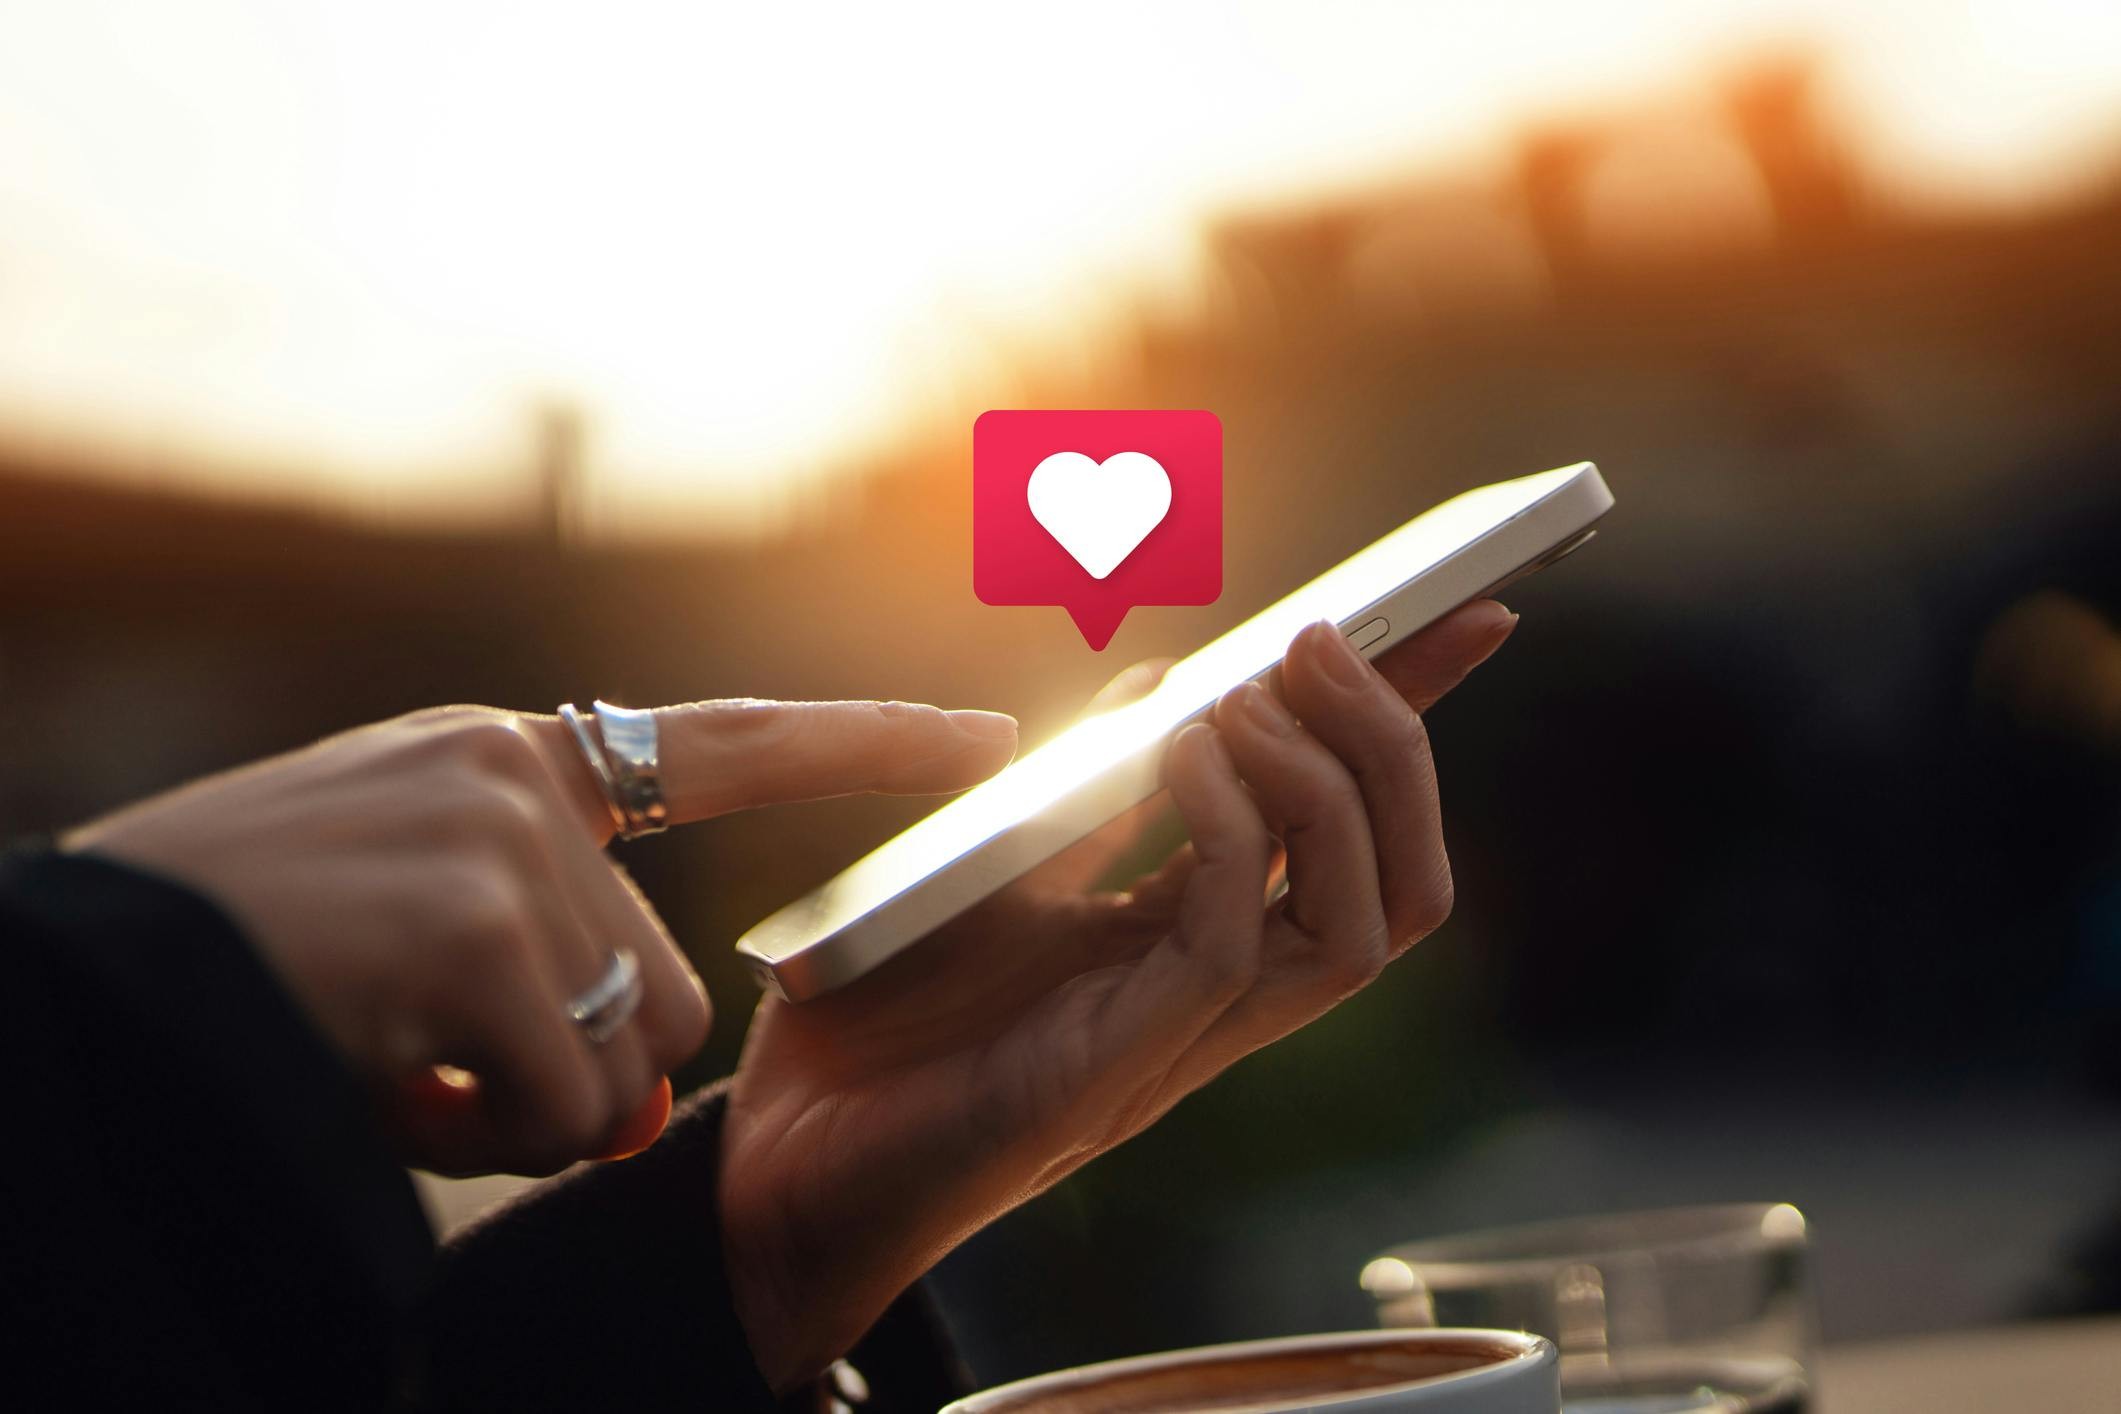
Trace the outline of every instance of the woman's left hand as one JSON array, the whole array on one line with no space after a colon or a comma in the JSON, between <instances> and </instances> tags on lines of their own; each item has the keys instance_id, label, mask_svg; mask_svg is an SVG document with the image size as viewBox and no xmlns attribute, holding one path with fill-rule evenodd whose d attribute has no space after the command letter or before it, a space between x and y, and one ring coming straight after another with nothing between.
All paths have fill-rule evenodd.
<instances>
[{"instance_id":1,"label":"woman's left hand","mask_svg":"<svg viewBox=\"0 0 2121 1414\"><path fill-rule=\"evenodd\" d=\"M1258 687L1239 688L1171 745L1164 777L1192 842L1126 894L1089 891L1135 833L1119 821L853 984L796 1007L768 998L755 1015L726 1119L719 1201L734 1296L763 1373L779 1390L794 1386L849 1349L896 1295L964 1237L1146 1126L1237 1059L1322 1015L1447 917L1453 897L1433 765L1421 713L1496 649L1516 624L1502 605L1482 600L1450 615L1370 666L1327 624L1300 634L1283 663L1284 707ZM1266 903L1271 877L1285 857L1289 891Z\"/></svg>"}]
</instances>

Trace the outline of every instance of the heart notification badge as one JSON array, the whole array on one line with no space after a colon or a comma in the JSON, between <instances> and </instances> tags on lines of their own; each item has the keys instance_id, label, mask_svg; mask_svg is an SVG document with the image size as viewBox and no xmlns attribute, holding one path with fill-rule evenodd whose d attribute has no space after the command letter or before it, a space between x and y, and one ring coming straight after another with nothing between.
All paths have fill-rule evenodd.
<instances>
[{"instance_id":1,"label":"heart notification badge","mask_svg":"<svg viewBox=\"0 0 2121 1414\"><path fill-rule=\"evenodd\" d=\"M1103 580L1165 519L1173 499L1168 474L1154 458L1137 451L1121 452L1099 463L1076 451L1048 455L1033 471L1026 492L1032 516L1094 579Z\"/></svg>"},{"instance_id":2,"label":"heart notification badge","mask_svg":"<svg viewBox=\"0 0 2121 1414\"><path fill-rule=\"evenodd\" d=\"M1218 418L1208 411L1070 411L1010 410L983 413L974 427L974 575L976 596L988 605L1060 605L1066 609L1093 650L1104 650L1126 613L1136 605L1201 605L1220 597L1222 573L1222 429Z\"/></svg>"}]
</instances>

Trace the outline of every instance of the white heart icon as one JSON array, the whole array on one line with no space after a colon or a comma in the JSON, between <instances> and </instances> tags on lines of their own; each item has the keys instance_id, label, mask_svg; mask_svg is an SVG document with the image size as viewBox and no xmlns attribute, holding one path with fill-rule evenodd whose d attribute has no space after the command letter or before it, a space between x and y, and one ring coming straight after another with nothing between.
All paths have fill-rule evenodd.
<instances>
[{"instance_id":1,"label":"white heart icon","mask_svg":"<svg viewBox=\"0 0 2121 1414\"><path fill-rule=\"evenodd\" d=\"M1116 454L1099 463L1079 452L1066 451L1047 456L1033 471L1026 490L1029 508L1042 527L1094 578L1102 580L1115 570L1166 517L1173 497L1169 477L1160 463L1145 453L1130 451Z\"/></svg>"}]
</instances>

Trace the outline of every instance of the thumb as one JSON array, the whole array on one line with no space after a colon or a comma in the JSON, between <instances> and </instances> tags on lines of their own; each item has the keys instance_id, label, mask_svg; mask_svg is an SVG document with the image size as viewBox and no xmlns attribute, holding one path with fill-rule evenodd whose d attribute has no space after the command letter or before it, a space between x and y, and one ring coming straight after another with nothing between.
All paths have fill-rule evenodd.
<instances>
[{"instance_id":1,"label":"thumb","mask_svg":"<svg viewBox=\"0 0 2121 1414\"><path fill-rule=\"evenodd\" d=\"M784 702L736 698L670 707L657 711L662 784L673 824L760 806L868 792L891 794L945 793L964 789L994 774L1014 756L1018 727L1009 715L975 710L945 711L932 706L894 702Z\"/></svg>"},{"instance_id":2,"label":"thumb","mask_svg":"<svg viewBox=\"0 0 2121 1414\"><path fill-rule=\"evenodd\" d=\"M1175 660L1167 657L1139 661L1120 672L1093 696L1084 708L1084 715L1093 715L1126 705L1145 696L1158 685Z\"/></svg>"},{"instance_id":3,"label":"thumb","mask_svg":"<svg viewBox=\"0 0 2121 1414\"><path fill-rule=\"evenodd\" d=\"M1106 876L1168 811L1168 796L1162 790L1067 848L1026 877L1036 888L1063 894L1083 893ZM1139 661L1118 674L1090 699L1082 715L1091 716L1139 701L1157 686L1175 659L1162 658Z\"/></svg>"}]
</instances>

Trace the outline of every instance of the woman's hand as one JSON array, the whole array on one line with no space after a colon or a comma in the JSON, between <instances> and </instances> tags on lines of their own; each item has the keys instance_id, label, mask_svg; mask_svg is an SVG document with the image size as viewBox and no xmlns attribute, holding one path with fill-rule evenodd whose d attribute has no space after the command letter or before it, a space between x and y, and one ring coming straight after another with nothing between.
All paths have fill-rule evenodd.
<instances>
[{"instance_id":1,"label":"woman's hand","mask_svg":"<svg viewBox=\"0 0 2121 1414\"><path fill-rule=\"evenodd\" d=\"M387 721L150 800L73 832L64 845L103 853L194 886L220 902L355 1072L373 1085L406 1161L445 1172L544 1172L653 1138L639 1121L661 1098L666 1073L698 1049L711 1021L705 992L658 918L603 850L613 826L594 776L556 718L448 707ZM1014 722L995 714L876 703L776 703L738 699L659 711L663 784L674 822L770 803L860 791L954 791L997 770L1015 750ZM622 946L639 955L646 989L636 1017L604 1045L591 1045L565 1011ZM437 1066L468 1073L470 1082L439 1090Z\"/></svg>"},{"instance_id":2,"label":"woman's hand","mask_svg":"<svg viewBox=\"0 0 2121 1414\"><path fill-rule=\"evenodd\" d=\"M1239 688L1169 747L1164 778L1192 842L1127 894L1087 892L1132 836L1120 821L853 984L796 1007L768 998L755 1016L727 1115L720 1188L725 1240L738 1309L767 1379L786 1389L846 1351L900 1291L967 1235L1140 1130L1240 1057L1302 1026L1369 982L1389 960L1445 920L1453 900L1433 765L1421 713L1498 647L1516 623L1501 605L1482 600L1447 617L1372 667L1330 625L1314 626L1292 644L1282 668L1284 706L1255 685ZM1270 880L1286 859L1288 894L1269 904Z\"/></svg>"}]
</instances>

